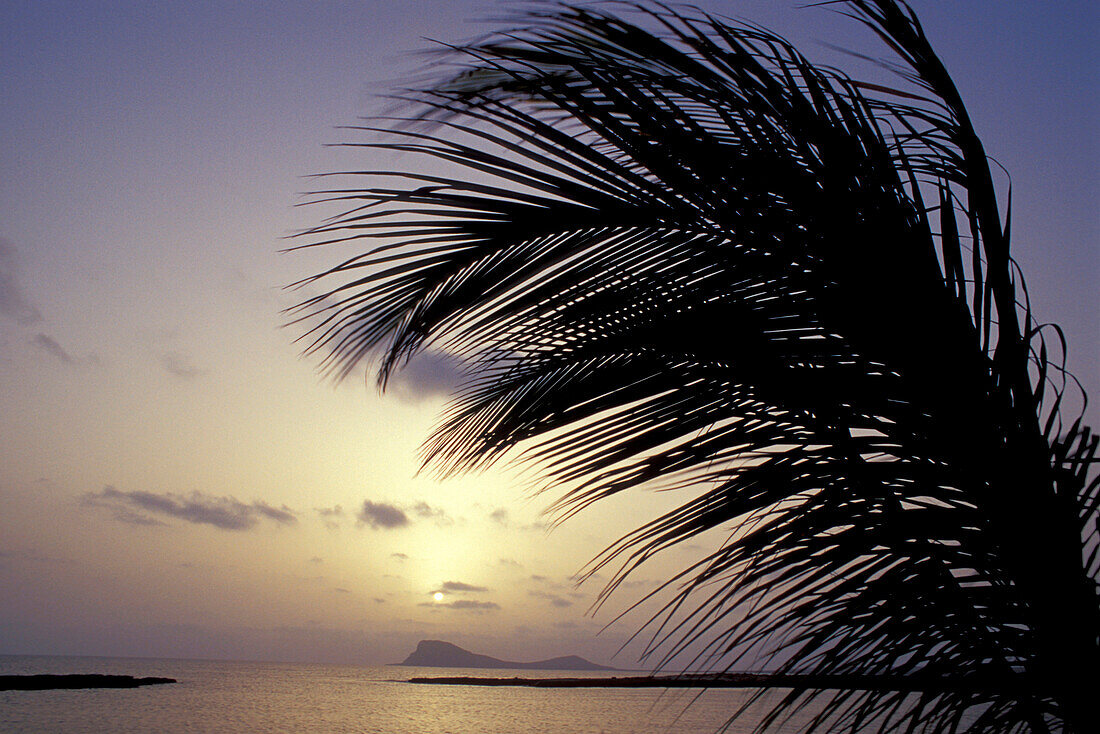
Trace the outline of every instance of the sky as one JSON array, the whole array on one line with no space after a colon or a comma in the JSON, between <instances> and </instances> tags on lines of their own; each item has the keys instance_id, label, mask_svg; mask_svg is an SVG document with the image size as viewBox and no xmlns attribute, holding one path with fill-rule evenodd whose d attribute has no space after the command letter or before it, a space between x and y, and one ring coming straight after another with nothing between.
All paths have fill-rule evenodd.
<instances>
[{"instance_id":1,"label":"sky","mask_svg":"<svg viewBox=\"0 0 1100 734\"><path fill-rule=\"evenodd\" d=\"M515 4L449 0L270 3L210 2L0 2L0 548L0 653L216 658L376 664L399 661L422 639L445 639L482 653L515 660L574 654L607 663L642 620L636 615L614 620L630 603L705 547L681 548L641 569L604 607L593 610L601 578L576 586L572 578L606 545L668 505L667 496L637 491L603 503L551 530L545 513L553 494L532 495L528 476L509 466L442 481L418 469L417 451L445 404L450 385L446 365L420 362L382 393L361 373L338 385L320 375L283 311L309 294L284 287L335 262L335 252L280 253L290 236L334 212L303 205L314 173L368 167L369 153L325 145L348 139L337 127L385 109L379 96L405 79L432 73L420 51L436 40L460 41L494 26L479 21ZM1100 6L1090 0L919 2L912 3L963 93L988 152L1012 174L1013 245L1040 319L1062 324L1070 346L1068 366L1100 402L1100 123ZM881 53L872 38L835 14L779 0L701 2L705 8L758 21L798 42L810 57L837 61L829 44ZM625 668L636 662L636 644L613 659Z\"/></svg>"}]
</instances>

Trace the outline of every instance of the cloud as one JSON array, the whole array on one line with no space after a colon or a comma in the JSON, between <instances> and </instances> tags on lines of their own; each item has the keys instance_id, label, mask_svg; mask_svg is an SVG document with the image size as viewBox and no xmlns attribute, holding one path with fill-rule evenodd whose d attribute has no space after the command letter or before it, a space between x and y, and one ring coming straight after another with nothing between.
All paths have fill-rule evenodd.
<instances>
[{"instance_id":1,"label":"cloud","mask_svg":"<svg viewBox=\"0 0 1100 734\"><path fill-rule=\"evenodd\" d=\"M291 525L297 522L296 514L285 506L277 508L258 500L248 505L232 497L216 497L195 492L187 496L170 493L161 494L145 491L123 491L107 485L103 490L97 493L88 493L83 496L83 501L86 505L107 507L113 511L115 519L132 524L147 525L164 525L155 515L167 516L194 524L206 524L225 530L241 531L252 528L262 519L268 519L283 525Z\"/></svg>"},{"instance_id":2,"label":"cloud","mask_svg":"<svg viewBox=\"0 0 1100 734\"><path fill-rule=\"evenodd\" d=\"M28 299L20 283L20 270L18 253L14 245L0 237L0 315L14 320L21 325L28 325L41 320L41 315L37 309Z\"/></svg>"},{"instance_id":3,"label":"cloud","mask_svg":"<svg viewBox=\"0 0 1100 734\"><path fill-rule=\"evenodd\" d=\"M93 353L83 357L75 357L62 347L59 342L50 335L39 332L29 340L30 344L63 364L75 367L89 365L96 365L100 363L99 357Z\"/></svg>"},{"instance_id":4,"label":"cloud","mask_svg":"<svg viewBox=\"0 0 1100 734\"><path fill-rule=\"evenodd\" d=\"M504 508L499 508L490 513L489 517L493 521L503 526L508 526L508 511Z\"/></svg>"},{"instance_id":5,"label":"cloud","mask_svg":"<svg viewBox=\"0 0 1100 734\"><path fill-rule=\"evenodd\" d=\"M449 397L464 376L459 362L456 358L440 352L419 353L390 379L389 388L398 398L406 402L417 403L436 398Z\"/></svg>"},{"instance_id":6,"label":"cloud","mask_svg":"<svg viewBox=\"0 0 1100 734\"><path fill-rule=\"evenodd\" d=\"M339 505L329 508L315 508L315 510L321 518L324 525L328 528L334 530L340 528L340 521L344 516L343 508Z\"/></svg>"},{"instance_id":7,"label":"cloud","mask_svg":"<svg viewBox=\"0 0 1100 734\"><path fill-rule=\"evenodd\" d=\"M489 591L487 587L473 585L461 582L447 581L442 584L441 588L430 593L438 591L454 593L480 593Z\"/></svg>"},{"instance_id":8,"label":"cloud","mask_svg":"<svg viewBox=\"0 0 1100 734\"><path fill-rule=\"evenodd\" d=\"M498 559L498 564L504 566L516 568L522 568L523 566L521 563L511 558L505 558L501 557L503 558Z\"/></svg>"},{"instance_id":9,"label":"cloud","mask_svg":"<svg viewBox=\"0 0 1100 734\"><path fill-rule=\"evenodd\" d=\"M418 604L418 606L436 609L444 608L446 609L463 610L484 611L500 609L499 605L493 602L460 599L455 601L446 603L426 602Z\"/></svg>"},{"instance_id":10,"label":"cloud","mask_svg":"<svg viewBox=\"0 0 1100 734\"><path fill-rule=\"evenodd\" d=\"M30 343L63 363L70 365L75 365L79 362L74 358L52 337L43 333L37 333L30 341Z\"/></svg>"},{"instance_id":11,"label":"cloud","mask_svg":"<svg viewBox=\"0 0 1100 734\"><path fill-rule=\"evenodd\" d=\"M315 564L320 564L324 563L324 559L322 557L314 556L309 559L309 562Z\"/></svg>"},{"instance_id":12,"label":"cloud","mask_svg":"<svg viewBox=\"0 0 1100 734\"><path fill-rule=\"evenodd\" d=\"M365 500L361 509L357 516L360 524L366 524L375 529L391 529L404 527L410 524L408 516L397 506L386 503L375 503L369 500Z\"/></svg>"},{"instance_id":13,"label":"cloud","mask_svg":"<svg viewBox=\"0 0 1100 734\"><path fill-rule=\"evenodd\" d=\"M134 510L128 507L117 505L111 505L109 508L114 519L120 522L133 525L153 527L158 526L165 527L169 527L169 524L150 516ZM87 504L97 504L88 500Z\"/></svg>"},{"instance_id":14,"label":"cloud","mask_svg":"<svg viewBox=\"0 0 1100 734\"><path fill-rule=\"evenodd\" d=\"M551 588L558 589L564 588L563 584L543 575L533 574L528 578L536 583L543 584Z\"/></svg>"},{"instance_id":15,"label":"cloud","mask_svg":"<svg viewBox=\"0 0 1100 734\"><path fill-rule=\"evenodd\" d=\"M390 557L399 561L403 561L408 560L409 556L406 554L398 552L390 553Z\"/></svg>"},{"instance_id":16,"label":"cloud","mask_svg":"<svg viewBox=\"0 0 1100 734\"><path fill-rule=\"evenodd\" d=\"M341 587L334 587L333 591L339 593L344 594L348 594L352 593L348 589Z\"/></svg>"},{"instance_id":17,"label":"cloud","mask_svg":"<svg viewBox=\"0 0 1100 734\"><path fill-rule=\"evenodd\" d=\"M426 519L434 519L437 525L444 526L453 524L454 520L450 518L444 510L430 506L427 502L421 501L412 507L412 512L418 517Z\"/></svg>"},{"instance_id":18,"label":"cloud","mask_svg":"<svg viewBox=\"0 0 1100 734\"><path fill-rule=\"evenodd\" d=\"M536 590L528 590L528 595L532 597L544 599L548 601L555 607L563 608L572 606L573 602L569 601L554 594Z\"/></svg>"},{"instance_id":19,"label":"cloud","mask_svg":"<svg viewBox=\"0 0 1100 734\"><path fill-rule=\"evenodd\" d=\"M162 367L170 374L183 380L192 380L206 373L205 371L198 368L193 364L188 356L178 352L168 352L161 355L160 360Z\"/></svg>"}]
</instances>

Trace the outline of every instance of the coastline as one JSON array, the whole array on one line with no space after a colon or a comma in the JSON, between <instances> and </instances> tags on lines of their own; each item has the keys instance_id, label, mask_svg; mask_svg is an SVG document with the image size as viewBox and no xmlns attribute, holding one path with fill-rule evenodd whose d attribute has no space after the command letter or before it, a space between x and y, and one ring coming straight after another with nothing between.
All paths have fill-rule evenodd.
<instances>
[{"instance_id":1,"label":"coastline","mask_svg":"<svg viewBox=\"0 0 1100 734\"><path fill-rule=\"evenodd\" d=\"M1011 682L989 678L975 679L951 679L923 677L832 676L818 675L739 673L715 674L695 674L648 676L561 678L496 678L464 676L444 677L414 677L403 682L421 685L512 686L547 688L773 688L929 692L974 691L993 691L1004 692L1012 687Z\"/></svg>"},{"instance_id":2,"label":"coastline","mask_svg":"<svg viewBox=\"0 0 1100 734\"><path fill-rule=\"evenodd\" d=\"M31 675L0 675L0 691L23 690L45 690L99 688L136 688L142 686L176 683L176 679L163 677L146 677L138 678L128 675L86 674L33 674Z\"/></svg>"}]
</instances>

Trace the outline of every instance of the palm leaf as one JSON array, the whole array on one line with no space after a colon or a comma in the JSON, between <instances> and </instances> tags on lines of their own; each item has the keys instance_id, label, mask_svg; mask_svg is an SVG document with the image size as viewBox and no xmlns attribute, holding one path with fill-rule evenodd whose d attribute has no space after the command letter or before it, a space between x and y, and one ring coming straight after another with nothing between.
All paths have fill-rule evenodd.
<instances>
[{"instance_id":1,"label":"palm leaf","mask_svg":"<svg viewBox=\"0 0 1100 734\"><path fill-rule=\"evenodd\" d=\"M1100 727L1088 700L1100 658L1097 592L1097 438L1077 419L1062 419L1063 394L1076 386L1049 352L1014 264L988 160L953 83L906 5L888 0L850 0L844 11L873 29L896 56L900 88L855 80L811 64L783 39L766 31L660 5L627 5L622 18L601 6L538 5L511 30L454 51L467 66L441 84L407 96L417 107L402 125L361 129L375 139L353 145L414 155L450 166L456 172L352 171L377 184L321 192L318 199L344 202L349 212L310 231L311 243L377 241L367 252L308 280L329 284L325 293L300 307L313 324L309 345L339 377L374 359L381 384L418 350L440 348L465 359L471 376L425 447L426 460L444 474L476 469L516 450L537 467L564 518L609 495L655 485L683 494L683 504L612 544L587 570L617 569L606 595L641 562L673 546L724 528L730 539L665 585L672 597L649 625L647 653L663 663L690 653L697 664L728 668L765 649L777 671L812 676L775 705L760 730L813 705L810 729L1041 731ZM812 684L827 679L878 683L838 693Z\"/></svg>"}]
</instances>

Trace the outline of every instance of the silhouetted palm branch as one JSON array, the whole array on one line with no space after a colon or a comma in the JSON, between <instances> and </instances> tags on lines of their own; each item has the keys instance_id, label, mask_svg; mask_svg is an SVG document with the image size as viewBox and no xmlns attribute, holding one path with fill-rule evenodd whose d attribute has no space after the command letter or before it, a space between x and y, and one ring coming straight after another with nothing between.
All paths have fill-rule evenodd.
<instances>
[{"instance_id":1,"label":"silhouetted palm branch","mask_svg":"<svg viewBox=\"0 0 1100 734\"><path fill-rule=\"evenodd\" d=\"M513 30L455 50L468 67L444 83L407 96L420 107L410 120L363 147L411 153L457 167L459 172L364 171L377 185L321 193L352 208L311 233L314 243L377 238L378 246L314 278L333 285L302 307L314 321L311 346L340 377L376 354L380 384L413 355L430 346L465 358L471 375L424 451L443 474L484 466L516 447L538 466L547 487L565 487L558 508L566 515L618 492L656 483L683 492L683 505L615 542L589 568L620 564L608 594L639 562L718 527L732 532L729 540L668 584L674 598L652 622L650 650L664 661L693 650L698 664L737 666L739 653L768 649L778 670L824 676L872 677L883 685L844 692L805 688L783 698L761 729L815 700L814 726L950 731L1094 730L1100 723L1089 699L1099 661L1097 584L1097 438L1079 421L1061 418L1062 398L1074 384L1048 349L1045 334L1061 332L1037 325L1009 250L1008 213L1002 218L987 157L954 86L907 5L889 0L850 0L844 11L873 29L897 56L898 88L856 81L808 62L789 43L767 31L661 5L622 5L629 21L600 6L539 5Z\"/></svg>"}]
</instances>

